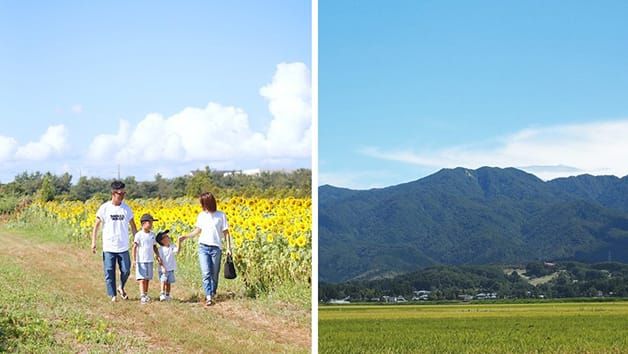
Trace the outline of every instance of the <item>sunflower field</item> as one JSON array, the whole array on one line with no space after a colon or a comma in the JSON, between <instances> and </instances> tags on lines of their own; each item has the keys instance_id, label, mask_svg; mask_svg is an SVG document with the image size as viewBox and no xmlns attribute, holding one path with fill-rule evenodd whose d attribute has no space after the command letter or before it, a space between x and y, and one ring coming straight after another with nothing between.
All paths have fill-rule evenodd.
<instances>
[{"instance_id":1,"label":"sunflower field","mask_svg":"<svg viewBox=\"0 0 628 354\"><path fill-rule=\"evenodd\" d=\"M309 282L311 273L311 241L312 237L311 224L311 198L254 198L232 197L218 200L218 209L227 215L232 242L233 254L239 278L250 292L254 294L271 290L284 282ZM153 223L155 232L168 229L173 240L192 231L201 208L198 200L190 198L179 198L175 199L140 199L124 200L134 212L136 224L140 228L139 217L145 213L149 213L159 220ZM29 207L44 213L50 217L70 225L72 232L68 236L71 241L82 244L89 244L97 210L103 200L90 199L84 202L78 201L65 201L35 202ZM177 263L197 264L197 239L184 241Z\"/></svg>"}]
</instances>

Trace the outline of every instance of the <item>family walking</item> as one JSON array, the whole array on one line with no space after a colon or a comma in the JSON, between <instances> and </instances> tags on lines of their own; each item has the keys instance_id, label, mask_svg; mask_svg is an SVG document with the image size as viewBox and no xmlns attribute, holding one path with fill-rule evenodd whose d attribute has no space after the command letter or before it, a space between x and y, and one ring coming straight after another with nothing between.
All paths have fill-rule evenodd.
<instances>
[{"instance_id":1,"label":"family walking","mask_svg":"<svg viewBox=\"0 0 628 354\"><path fill-rule=\"evenodd\" d=\"M140 303L145 304L151 301L148 295L149 281L153 279L154 259L158 264L158 273L161 284L159 301L170 301L171 284L175 282L176 256L181 246L179 242L198 236L198 253L206 306L211 305L215 299L218 284L222 253L223 237L227 242L227 254L231 255L231 243L227 218L225 214L217 209L216 198L210 193L203 193L199 198L202 209L198 216L192 232L178 238L176 245L171 241L168 230L159 232L155 235L152 231L154 219L151 214L144 214L140 219L140 230L135 226L133 210L124 202L125 184L120 181L114 181L111 185L111 200L104 203L98 209L92 233L91 252L96 253L96 242L99 230L102 225L102 251L104 276L107 294L114 303L118 295L123 299L129 299L125 289L125 285L130 275L132 266L136 268L136 277L140 290ZM129 228L133 235L133 265L129 253ZM119 271L119 284L116 288L116 264Z\"/></svg>"}]
</instances>

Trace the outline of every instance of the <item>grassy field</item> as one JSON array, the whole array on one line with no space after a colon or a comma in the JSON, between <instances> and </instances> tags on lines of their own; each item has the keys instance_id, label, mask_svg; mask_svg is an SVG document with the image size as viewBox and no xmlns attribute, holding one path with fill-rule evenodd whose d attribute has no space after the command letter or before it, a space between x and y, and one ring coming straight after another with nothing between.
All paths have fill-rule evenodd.
<instances>
[{"instance_id":1,"label":"grassy field","mask_svg":"<svg viewBox=\"0 0 628 354\"><path fill-rule=\"evenodd\" d=\"M611 302L607 303L486 304L379 306L325 306L319 308L319 353L628 353L628 302Z\"/></svg>"},{"instance_id":2,"label":"grassy field","mask_svg":"<svg viewBox=\"0 0 628 354\"><path fill-rule=\"evenodd\" d=\"M111 303L106 296L102 271L102 256L74 244L68 244L59 231L51 232L50 225L34 225L20 232L0 227L0 284L4 285L0 293L0 352L66 353L83 352L105 353L130 352L136 353L185 352L229 353L234 352L310 352L310 309L306 303L289 301L291 297L304 298L306 294L294 295L299 292L309 293L309 289L286 289L255 299L239 295L241 285L222 279L217 304L206 310L199 301L201 292L198 281L188 281L184 275L173 286L174 301L167 303L156 302L140 306L137 286L131 277L127 286L130 300ZM153 300L159 296L158 283L152 281L149 292Z\"/></svg>"}]
</instances>

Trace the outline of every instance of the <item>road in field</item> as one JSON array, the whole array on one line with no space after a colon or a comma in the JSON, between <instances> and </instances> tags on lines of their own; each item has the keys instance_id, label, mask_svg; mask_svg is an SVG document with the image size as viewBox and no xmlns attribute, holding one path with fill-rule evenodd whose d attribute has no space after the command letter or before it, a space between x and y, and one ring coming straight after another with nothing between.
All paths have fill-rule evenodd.
<instances>
[{"instance_id":1,"label":"road in field","mask_svg":"<svg viewBox=\"0 0 628 354\"><path fill-rule=\"evenodd\" d=\"M273 313L272 309L266 309L250 299L221 299L221 291L217 304L206 310L197 299L198 290L179 281L173 285L174 302L166 303L154 302L147 305L139 305L137 287L132 274L127 285L130 300L111 303L105 294L101 255L93 255L89 249L80 249L75 246L47 242L42 244L35 237L26 237L0 231L0 267L4 268L0 277L4 291L14 291L4 297L6 304L0 304L0 309L10 314L19 307L21 301L29 301L31 308L19 310L42 315L48 328L52 328L53 336L60 347L79 352L89 351L96 347L113 351L136 352L211 352L215 353L238 352L310 352L310 327L303 321ZM98 347L99 339L94 339L90 345L89 333L82 334L83 329L73 323L97 323L95 331L101 326L114 339L109 346ZM152 282L149 294L154 298L158 297L158 282ZM68 328L74 328L72 333L64 333ZM306 312L298 317L310 316ZM0 327L0 342L3 333Z\"/></svg>"},{"instance_id":2,"label":"road in field","mask_svg":"<svg viewBox=\"0 0 628 354\"><path fill-rule=\"evenodd\" d=\"M628 353L628 302L609 302L602 303L487 304L376 306L324 306L319 308L319 353Z\"/></svg>"}]
</instances>

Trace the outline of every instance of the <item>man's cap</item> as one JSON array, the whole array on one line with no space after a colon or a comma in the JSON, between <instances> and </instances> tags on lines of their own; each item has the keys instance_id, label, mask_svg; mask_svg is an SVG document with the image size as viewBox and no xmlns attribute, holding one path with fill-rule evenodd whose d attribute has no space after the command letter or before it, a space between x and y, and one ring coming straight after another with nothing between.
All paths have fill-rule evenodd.
<instances>
[{"instance_id":1,"label":"man's cap","mask_svg":"<svg viewBox=\"0 0 628 354\"><path fill-rule=\"evenodd\" d=\"M120 181L113 181L111 184L111 189L113 190L124 189L125 187L125 186L124 182Z\"/></svg>"},{"instance_id":2,"label":"man's cap","mask_svg":"<svg viewBox=\"0 0 628 354\"><path fill-rule=\"evenodd\" d=\"M142 223L146 221L158 221L156 218L155 220L151 214L143 214L140 219L141 224Z\"/></svg>"},{"instance_id":3,"label":"man's cap","mask_svg":"<svg viewBox=\"0 0 628 354\"><path fill-rule=\"evenodd\" d=\"M169 232L169 230L166 230L158 232L155 238L156 242L160 244L161 246L161 241Z\"/></svg>"}]
</instances>

